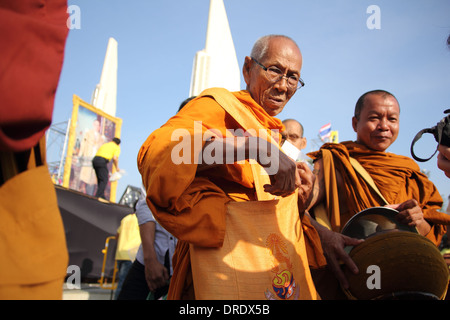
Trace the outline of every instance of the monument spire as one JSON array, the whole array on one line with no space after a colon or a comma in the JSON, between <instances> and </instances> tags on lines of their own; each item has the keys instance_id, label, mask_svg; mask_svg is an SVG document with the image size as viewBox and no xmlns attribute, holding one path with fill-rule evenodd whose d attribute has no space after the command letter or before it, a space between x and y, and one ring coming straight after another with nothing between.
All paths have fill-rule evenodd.
<instances>
[{"instance_id":1,"label":"monument spire","mask_svg":"<svg viewBox=\"0 0 450 320\"><path fill-rule=\"evenodd\" d=\"M223 0L211 0L210 5L208 23L206 37L205 49L197 52L194 61L191 81L190 96L198 95L202 90L212 87L222 87L232 91L236 91L240 90L240 79L241 75L229 24Z\"/></svg>"},{"instance_id":2,"label":"monument spire","mask_svg":"<svg viewBox=\"0 0 450 320\"><path fill-rule=\"evenodd\" d=\"M118 45L116 40L113 38L109 38L106 54L99 84L97 84L92 97L91 105L99 109L112 116L115 116L116 111L117 89L117 80L118 58L117 49Z\"/></svg>"}]
</instances>

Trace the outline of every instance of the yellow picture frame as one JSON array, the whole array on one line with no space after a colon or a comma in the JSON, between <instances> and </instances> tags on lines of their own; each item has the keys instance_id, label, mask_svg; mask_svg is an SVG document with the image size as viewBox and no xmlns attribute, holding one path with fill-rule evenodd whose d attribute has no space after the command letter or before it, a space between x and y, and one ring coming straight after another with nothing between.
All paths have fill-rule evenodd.
<instances>
[{"instance_id":1,"label":"yellow picture frame","mask_svg":"<svg viewBox=\"0 0 450 320\"><path fill-rule=\"evenodd\" d=\"M76 95L73 95L73 106L71 119L69 123L69 128L66 157L64 166L63 187L71 189L93 196L96 186L96 177L92 167L92 159L96 151L101 144L111 141L115 137L120 138L121 133L122 119L110 115L84 101ZM104 195L112 202L116 202L117 181L113 181L108 183L107 189ZM109 167L110 173L114 173L116 169L110 162Z\"/></svg>"}]
</instances>

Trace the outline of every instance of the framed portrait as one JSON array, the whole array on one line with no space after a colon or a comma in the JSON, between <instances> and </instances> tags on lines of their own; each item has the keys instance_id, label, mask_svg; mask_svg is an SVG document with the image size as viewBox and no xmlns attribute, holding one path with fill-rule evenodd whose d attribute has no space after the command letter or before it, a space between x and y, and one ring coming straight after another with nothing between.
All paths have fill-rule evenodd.
<instances>
[{"instance_id":1,"label":"framed portrait","mask_svg":"<svg viewBox=\"0 0 450 320\"><path fill-rule=\"evenodd\" d=\"M122 120L107 114L101 110L87 103L74 94L73 99L73 107L69 130L66 158L64 166L63 186L70 189L78 191L91 196L95 195L97 187L97 180L95 172L92 165L92 161L99 147L103 144L111 141L115 137L120 138ZM105 198L114 203L116 198L117 181L108 182L105 192ZM112 174L116 170L113 166L111 160L108 164L109 173Z\"/></svg>"}]
</instances>

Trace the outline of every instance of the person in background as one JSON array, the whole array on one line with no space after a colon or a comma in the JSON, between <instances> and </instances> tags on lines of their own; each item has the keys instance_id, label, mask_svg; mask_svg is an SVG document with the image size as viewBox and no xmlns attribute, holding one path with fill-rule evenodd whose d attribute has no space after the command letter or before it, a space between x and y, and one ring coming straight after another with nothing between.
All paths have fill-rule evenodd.
<instances>
[{"instance_id":1,"label":"person in background","mask_svg":"<svg viewBox=\"0 0 450 320\"><path fill-rule=\"evenodd\" d=\"M439 145L439 152L437 158L437 164L438 168L442 170L449 179L450 177L450 147L445 146L443 145ZM447 39L447 45L449 49L450 47L450 34Z\"/></svg>"},{"instance_id":2,"label":"person in background","mask_svg":"<svg viewBox=\"0 0 450 320\"><path fill-rule=\"evenodd\" d=\"M305 162L312 171L313 169L312 163L312 159L307 156L303 151L307 145L307 140L304 136L304 129L302 124L298 121L294 119L287 119L282 122L286 129L282 133L282 140L281 144L282 146L282 150L288 154L293 159L298 162ZM288 143L284 143L287 141Z\"/></svg>"},{"instance_id":3,"label":"person in background","mask_svg":"<svg viewBox=\"0 0 450 320\"><path fill-rule=\"evenodd\" d=\"M303 136L304 134L304 129L302 124L298 121L294 119L287 119L282 122L285 127L285 131L283 132L282 133L283 140L286 140L293 144L294 146L300 150L306 148L307 144L307 139Z\"/></svg>"},{"instance_id":4,"label":"person in background","mask_svg":"<svg viewBox=\"0 0 450 320\"><path fill-rule=\"evenodd\" d=\"M172 262L172 258L177 240L163 228L159 224L154 218L151 212L143 199L136 203L136 207L139 203L139 208L138 221L141 239L144 239L144 245L139 245L138 255L130 278L127 282L126 293L122 295L121 300L131 299L142 300L148 297L150 292L154 292L154 297L159 298L167 294L167 284L168 279L166 276L167 272L162 268L163 264L169 275L173 273ZM192 96L182 101L178 108L177 113L190 101L196 97ZM166 253L162 253L167 246Z\"/></svg>"},{"instance_id":5,"label":"person in background","mask_svg":"<svg viewBox=\"0 0 450 320\"><path fill-rule=\"evenodd\" d=\"M445 146L443 145L439 145L439 151L437 157L437 165L439 169L443 171L448 178L450 178L450 147Z\"/></svg>"},{"instance_id":6,"label":"person in background","mask_svg":"<svg viewBox=\"0 0 450 320\"><path fill-rule=\"evenodd\" d=\"M105 199L104 191L105 191L109 178L109 172L107 166L108 162L112 160L117 172L120 171L118 164L118 158L120 154L120 146L121 140L116 137L111 141L104 144L99 148L95 156L92 161L93 167L95 171L97 178L98 183L97 190L95 195L96 197Z\"/></svg>"},{"instance_id":7,"label":"person in background","mask_svg":"<svg viewBox=\"0 0 450 320\"><path fill-rule=\"evenodd\" d=\"M141 198L136 205L136 214L139 226L141 241L136 257L123 284L122 289L117 299L120 300L143 300L147 299L150 293L154 293L154 299L158 299L163 297L167 294L169 281L173 272L172 259L175 249L178 240L165 230L155 219L146 202L145 198Z\"/></svg>"},{"instance_id":8,"label":"person in background","mask_svg":"<svg viewBox=\"0 0 450 320\"><path fill-rule=\"evenodd\" d=\"M290 157L297 161L303 161L307 163L311 170L313 170L312 159L303 153L302 149L306 148L307 140L304 136L304 129L302 124L298 121L294 119L287 119L282 121L285 129L282 133L282 150L286 152ZM323 254L323 250L319 241L315 238L317 234L308 214L303 214L301 220L305 238L305 244L308 257L308 261L313 278L323 270L326 266L326 260ZM292 146L287 146L285 142L289 142ZM296 149L292 150L293 146Z\"/></svg>"},{"instance_id":9,"label":"person in background","mask_svg":"<svg viewBox=\"0 0 450 320\"><path fill-rule=\"evenodd\" d=\"M132 264L135 259L138 249L141 244L138 221L136 215L136 207L137 201L136 201L133 213L126 216L121 220L121 223L117 231L116 242L117 240L117 246L115 260L117 261L118 275L118 284L114 294L116 301L120 293L124 281Z\"/></svg>"}]
</instances>

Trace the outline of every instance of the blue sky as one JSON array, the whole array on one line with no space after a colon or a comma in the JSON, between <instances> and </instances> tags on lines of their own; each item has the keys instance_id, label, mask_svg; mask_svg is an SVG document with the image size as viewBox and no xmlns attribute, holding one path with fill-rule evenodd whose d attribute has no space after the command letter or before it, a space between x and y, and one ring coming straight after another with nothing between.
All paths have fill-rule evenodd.
<instances>
[{"instance_id":1,"label":"blue sky","mask_svg":"<svg viewBox=\"0 0 450 320\"><path fill-rule=\"evenodd\" d=\"M410 1L390 0L329 0L317 1L291 0L224 0L240 68L256 39L267 34L285 34L296 40L303 53L302 77L307 84L291 100L280 115L279 119L294 118L303 123L308 141L307 151L318 149L314 143L321 125L331 122L333 130L338 130L340 141L356 139L351 124L355 102L362 93L373 89L385 89L395 94L401 106L401 121L399 138L387 151L409 156L411 141L419 130L433 126L444 117L443 111L450 107L450 50L445 43L450 31L450 0L414 0ZM188 96L193 62L196 51L204 50L210 0L182 0L164 1L142 0L69 0L69 5L77 5L80 9L80 29L71 29L66 44L65 58L55 102L53 123L67 121L71 116L73 94L77 95L88 103L100 77L108 41L111 36L118 41L118 73L117 116L123 120L120 165L127 173L119 182L117 192L119 199L127 185L141 186L141 179L136 164L137 152L149 134L162 125L175 113L180 103ZM450 183L443 173L436 168L436 157L420 165L422 169L429 170L431 179L445 198L450 194ZM425 157L434 151L436 144L432 136L423 138L416 148L418 155ZM380 29L369 29L366 22L373 15L366 10L371 4L380 8ZM243 79L240 88L245 89Z\"/></svg>"}]
</instances>

